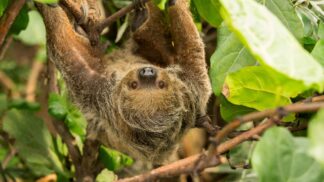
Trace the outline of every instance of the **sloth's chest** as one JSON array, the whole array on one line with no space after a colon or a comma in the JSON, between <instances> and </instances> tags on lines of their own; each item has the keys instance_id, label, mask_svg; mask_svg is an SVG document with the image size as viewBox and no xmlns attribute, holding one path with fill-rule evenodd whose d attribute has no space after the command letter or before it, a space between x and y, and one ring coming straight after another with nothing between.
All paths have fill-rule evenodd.
<instances>
[{"instance_id":1,"label":"sloth's chest","mask_svg":"<svg viewBox=\"0 0 324 182\"><path fill-rule=\"evenodd\" d=\"M102 143L107 146L113 148L129 155L137 159L147 160L156 163L162 163L166 158L176 147L176 145L182 137L185 132L189 127L171 128L163 133L147 132L141 131L123 132L119 132L119 129L107 126L106 132L102 133L100 137Z\"/></svg>"}]
</instances>

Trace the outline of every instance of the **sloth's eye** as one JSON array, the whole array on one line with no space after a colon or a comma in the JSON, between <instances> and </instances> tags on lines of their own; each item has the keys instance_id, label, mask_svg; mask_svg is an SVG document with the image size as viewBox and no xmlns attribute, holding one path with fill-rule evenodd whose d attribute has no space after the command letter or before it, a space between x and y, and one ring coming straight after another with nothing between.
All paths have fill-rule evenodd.
<instances>
[{"instance_id":1,"label":"sloth's eye","mask_svg":"<svg viewBox=\"0 0 324 182\"><path fill-rule=\"evenodd\" d=\"M158 84L159 88L161 89L165 88L166 85L164 81L159 81Z\"/></svg>"},{"instance_id":2,"label":"sloth's eye","mask_svg":"<svg viewBox=\"0 0 324 182\"><path fill-rule=\"evenodd\" d=\"M132 81L130 84L130 86L132 89L136 89L138 87L138 83L136 81Z\"/></svg>"}]
</instances>

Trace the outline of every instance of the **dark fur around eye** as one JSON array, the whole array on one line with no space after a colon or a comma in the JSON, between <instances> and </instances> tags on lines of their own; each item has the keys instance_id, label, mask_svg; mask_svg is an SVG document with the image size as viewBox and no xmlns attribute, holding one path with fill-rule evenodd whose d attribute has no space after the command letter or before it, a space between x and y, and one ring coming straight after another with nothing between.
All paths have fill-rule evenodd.
<instances>
[{"instance_id":1,"label":"dark fur around eye","mask_svg":"<svg viewBox=\"0 0 324 182\"><path fill-rule=\"evenodd\" d=\"M132 81L129 85L130 88L133 89L137 89L138 87L138 82L136 81Z\"/></svg>"},{"instance_id":2,"label":"dark fur around eye","mask_svg":"<svg viewBox=\"0 0 324 182\"><path fill-rule=\"evenodd\" d=\"M159 81L158 83L158 87L161 89L165 88L166 87L166 83L163 81Z\"/></svg>"}]
</instances>

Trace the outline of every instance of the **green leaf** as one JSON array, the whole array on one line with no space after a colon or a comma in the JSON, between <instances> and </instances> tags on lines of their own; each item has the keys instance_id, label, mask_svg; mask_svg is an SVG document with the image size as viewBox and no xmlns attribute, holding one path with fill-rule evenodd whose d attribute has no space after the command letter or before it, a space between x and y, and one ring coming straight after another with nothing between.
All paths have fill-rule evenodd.
<instances>
[{"instance_id":1,"label":"green leaf","mask_svg":"<svg viewBox=\"0 0 324 182\"><path fill-rule=\"evenodd\" d=\"M323 176L321 170L321 166L312 158L307 154L307 149L309 145L308 141L304 138L294 138L287 129L278 127L274 127L267 130L261 139L257 144L252 156L252 164L253 168L257 173L260 181L265 182L285 182L289 181L294 182L316 182L323 181Z\"/></svg>"},{"instance_id":2,"label":"green leaf","mask_svg":"<svg viewBox=\"0 0 324 182\"><path fill-rule=\"evenodd\" d=\"M133 164L133 159L126 155L119 152L115 150L109 149L105 147L101 146L99 152L99 158L100 160L108 170L115 171L121 169L121 168L129 166Z\"/></svg>"},{"instance_id":3,"label":"green leaf","mask_svg":"<svg viewBox=\"0 0 324 182\"><path fill-rule=\"evenodd\" d=\"M85 138L86 132L87 121L86 120L82 114L74 105L70 104L68 106L68 113L66 117L65 122L70 131L77 135L81 137L82 141Z\"/></svg>"},{"instance_id":4,"label":"green leaf","mask_svg":"<svg viewBox=\"0 0 324 182\"><path fill-rule=\"evenodd\" d=\"M264 4L272 13L278 17L278 18L293 35L295 36L297 40L301 41L304 35L303 29L303 25L301 20L298 16L295 10L295 8L291 0L261 0L262 4Z\"/></svg>"},{"instance_id":5,"label":"green leaf","mask_svg":"<svg viewBox=\"0 0 324 182\"><path fill-rule=\"evenodd\" d=\"M26 29L20 33L17 37L20 40L29 45L45 45L46 39L45 32L45 26L43 22L42 18L39 13L35 10L28 12L29 22L29 23Z\"/></svg>"},{"instance_id":6,"label":"green leaf","mask_svg":"<svg viewBox=\"0 0 324 182\"><path fill-rule=\"evenodd\" d=\"M318 161L324 166L324 142L323 144L324 138L324 109L321 109L311 120L308 126L308 138L309 138L311 143L310 154Z\"/></svg>"},{"instance_id":7,"label":"green leaf","mask_svg":"<svg viewBox=\"0 0 324 182\"><path fill-rule=\"evenodd\" d=\"M0 18L2 16L4 12L8 5L8 0L1 0L0 3Z\"/></svg>"},{"instance_id":8,"label":"green leaf","mask_svg":"<svg viewBox=\"0 0 324 182\"><path fill-rule=\"evenodd\" d=\"M194 3L201 17L202 17L210 24L215 27L217 27L221 24L222 20L222 19L219 13L220 5L219 1L211 0L193 0Z\"/></svg>"},{"instance_id":9,"label":"green leaf","mask_svg":"<svg viewBox=\"0 0 324 182\"><path fill-rule=\"evenodd\" d=\"M40 108L40 104L35 102L29 102L23 99L16 99L11 101L10 101L8 105L9 108L25 109L27 110L34 111L38 111Z\"/></svg>"},{"instance_id":10,"label":"green leaf","mask_svg":"<svg viewBox=\"0 0 324 182\"><path fill-rule=\"evenodd\" d=\"M59 1L57 0L35 0L36 2L45 3L51 4L52 3L56 3Z\"/></svg>"},{"instance_id":11,"label":"green leaf","mask_svg":"<svg viewBox=\"0 0 324 182\"><path fill-rule=\"evenodd\" d=\"M320 91L322 91L324 86L324 73L323 69L317 61L305 50L301 46L298 42L279 20L266 8L252 0L221 0L222 5L221 14L226 22L234 31L249 49L254 56L261 64L269 67L295 80L298 80L308 88L315 88Z\"/></svg>"},{"instance_id":12,"label":"green leaf","mask_svg":"<svg viewBox=\"0 0 324 182\"><path fill-rule=\"evenodd\" d=\"M228 74L236 71L246 66L249 66L257 64L255 60L248 51L239 40L236 35L228 30L228 27L222 24L218 30L218 39L216 51L214 53L211 58L211 65L210 74L212 85L213 90L215 94L219 96L224 83L225 78Z\"/></svg>"},{"instance_id":13,"label":"green leaf","mask_svg":"<svg viewBox=\"0 0 324 182\"><path fill-rule=\"evenodd\" d=\"M222 94L220 97L220 110L222 118L226 121L231 121L237 117L244 115L251 112L255 111L255 109L249 108L241 105L237 105L233 104L228 101L227 100Z\"/></svg>"},{"instance_id":14,"label":"green leaf","mask_svg":"<svg viewBox=\"0 0 324 182\"><path fill-rule=\"evenodd\" d=\"M67 104L64 98L63 98L59 95L55 93L51 93L49 97L49 101L48 112L54 117L59 120L64 120L66 118L68 111Z\"/></svg>"},{"instance_id":15,"label":"green leaf","mask_svg":"<svg viewBox=\"0 0 324 182\"><path fill-rule=\"evenodd\" d=\"M319 23L318 32L318 36L319 38L324 40L324 23L322 22Z\"/></svg>"},{"instance_id":16,"label":"green leaf","mask_svg":"<svg viewBox=\"0 0 324 182\"><path fill-rule=\"evenodd\" d=\"M246 67L236 72L229 74L226 78L225 82L225 86L222 92L227 99L232 103L237 105L241 105L259 110L262 110L286 105L291 103L290 98L295 97L305 89L300 81L289 80L284 76L271 70L261 66L253 66L249 67Z\"/></svg>"},{"instance_id":17,"label":"green leaf","mask_svg":"<svg viewBox=\"0 0 324 182\"><path fill-rule=\"evenodd\" d=\"M22 30L26 29L27 26L29 21L28 13L28 9L26 5L24 5L22 9L20 11L18 15L15 20L10 29L10 33L17 34L19 34Z\"/></svg>"},{"instance_id":18,"label":"green leaf","mask_svg":"<svg viewBox=\"0 0 324 182\"><path fill-rule=\"evenodd\" d=\"M324 66L324 39L322 40L317 41L317 42L311 53L314 58L322 65L323 68Z\"/></svg>"},{"instance_id":19,"label":"green leaf","mask_svg":"<svg viewBox=\"0 0 324 182\"><path fill-rule=\"evenodd\" d=\"M9 135L15 139L15 146L18 151L19 156L25 161L27 166L38 176L46 175L55 171L59 173L63 174L63 167L59 160L57 156L53 151L52 147L53 145L51 136L45 125L43 121L35 116L31 111L11 109L5 116L3 120L3 128Z\"/></svg>"},{"instance_id":20,"label":"green leaf","mask_svg":"<svg viewBox=\"0 0 324 182\"><path fill-rule=\"evenodd\" d=\"M154 4L158 6L161 10L164 10L165 9L165 5L168 0L153 0Z\"/></svg>"},{"instance_id":21,"label":"green leaf","mask_svg":"<svg viewBox=\"0 0 324 182\"><path fill-rule=\"evenodd\" d=\"M112 172L106 169L105 169L103 170L102 170L96 178L96 182L112 182L117 180L117 176Z\"/></svg>"},{"instance_id":22,"label":"green leaf","mask_svg":"<svg viewBox=\"0 0 324 182\"><path fill-rule=\"evenodd\" d=\"M4 112L8 109L8 105L7 96L4 94L0 94L0 116L2 116Z\"/></svg>"}]
</instances>

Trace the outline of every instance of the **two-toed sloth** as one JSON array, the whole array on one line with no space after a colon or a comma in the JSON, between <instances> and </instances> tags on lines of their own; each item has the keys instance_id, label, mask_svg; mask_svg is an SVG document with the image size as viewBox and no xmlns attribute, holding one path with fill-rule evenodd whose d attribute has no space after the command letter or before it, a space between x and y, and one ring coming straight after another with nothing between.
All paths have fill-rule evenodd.
<instances>
[{"instance_id":1,"label":"two-toed sloth","mask_svg":"<svg viewBox=\"0 0 324 182\"><path fill-rule=\"evenodd\" d=\"M62 74L73 102L80 108L88 121L88 136L97 139L106 146L113 148L137 158L152 162L156 164L161 164L175 148L176 145L189 128L194 127L197 118L206 115L206 104L211 93L211 87L206 68L205 59L204 45L195 26L188 7L188 0L171 0L168 4L166 15L162 12L149 1L146 6L148 12L146 20L134 32L131 39L123 49L116 50L108 55L102 56L91 46L88 39L76 32L71 16L59 6L53 7L42 5L39 9L42 14L46 26L48 55Z\"/></svg>"}]
</instances>

